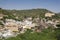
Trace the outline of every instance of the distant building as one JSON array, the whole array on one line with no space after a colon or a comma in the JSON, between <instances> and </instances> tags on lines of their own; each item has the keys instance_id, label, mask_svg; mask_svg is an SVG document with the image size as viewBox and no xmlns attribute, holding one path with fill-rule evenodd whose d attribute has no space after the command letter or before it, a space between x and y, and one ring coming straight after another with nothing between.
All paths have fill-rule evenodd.
<instances>
[{"instance_id":1,"label":"distant building","mask_svg":"<svg viewBox=\"0 0 60 40\"><path fill-rule=\"evenodd\" d=\"M5 38L11 37L15 36L13 32L10 30L4 30L0 32L0 38L4 37Z\"/></svg>"},{"instance_id":2,"label":"distant building","mask_svg":"<svg viewBox=\"0 0 60 40\"><path fill-rule=\"evenodd\" d=\"M21 26L24 28L31 29L31 27L35 27L35 26L34 22L33 24L31 18L29 18L22 21L24 22L21 22ZM29 19L30 19L30 20L29 21Z\"/></svg>"},{"instance_id":3,"label":"distant building","mask_svg":"<svg viewBox=\"0 0 60 40\"><path fill-rule=\"evenodd\" d=\"M18 26L19 26L16 22L15 20L11 19L6 19L6 21L4 25L6 29L8 29L12 31L18 31Z\"/></svg>"},{"instance_id":4,"label":"distant building","mask_svg":"<svg viewBox=\"0 0 60 40\"><path fill-rule=\"evenodd\" d=\"M54 13L47 13L46 12L45 17L51 17L55 15Z\"/></svg>"},{"instance_id":5,"label":"distant building","mask_svg":"<svg viewBox=\"0 0 60 40\"><path fill-rule=\"evenodd\" d=\"M2 19L4 15L2 14L0 14L0 19Z\"/></svg>"},{"instance_id":6,"label":"distant building","mask_svg":"<svg viewBox=\"0 0 60 40\"><path fill-rule=\"evenodd\" d=\"M8 37L13 36L13 33L9 30L5 31L4 30L4 34L3 32L2 37Z\"/></svg>"}]
</instances>

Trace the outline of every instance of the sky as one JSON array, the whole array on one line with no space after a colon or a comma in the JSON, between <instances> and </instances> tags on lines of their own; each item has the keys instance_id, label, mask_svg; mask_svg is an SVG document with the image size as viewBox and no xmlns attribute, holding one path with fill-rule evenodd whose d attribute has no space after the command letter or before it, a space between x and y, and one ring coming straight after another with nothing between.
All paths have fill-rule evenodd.
<instances>
[{"instance_id":1,"label":"sky","mask_svg":"<svg viewBox=\"0 0 60 40\"><path fill-rule=\"evenodd\" d=\"M54 12L60 12L60 0L0 0L0 8L7 9L15 9L19 10L30 9L42 8L47 9Z\"/></svg>"}]
</instances>

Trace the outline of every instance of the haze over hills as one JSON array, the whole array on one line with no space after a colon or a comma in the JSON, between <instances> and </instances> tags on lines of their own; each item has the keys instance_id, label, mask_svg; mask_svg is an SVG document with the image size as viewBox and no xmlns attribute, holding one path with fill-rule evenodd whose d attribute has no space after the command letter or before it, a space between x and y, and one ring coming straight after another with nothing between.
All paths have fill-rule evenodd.
<instances>
[{"instance_id":1,"label":"haze over hills","mask_svg":"<svg viewBox=\"0 0 60 40\"><path fill-rule=\"evenodd\" d=\"M6 9L27 9L40 8L45 8L54 12L60 12L60 0L5 0L7 1L3 0L0 0L0 7Z\"/></svg>"}]
</instances>

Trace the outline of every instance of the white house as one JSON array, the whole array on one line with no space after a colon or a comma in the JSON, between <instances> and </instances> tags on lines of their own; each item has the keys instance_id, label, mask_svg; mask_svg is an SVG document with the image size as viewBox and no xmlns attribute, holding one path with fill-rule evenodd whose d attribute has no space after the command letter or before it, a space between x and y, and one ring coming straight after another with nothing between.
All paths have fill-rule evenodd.
<instances>
[{"instance_id":1,"label":"white house","mask_svg":"<svg viewBox=\"0 0 60 40\"><path fill-rule=\"evenodd\" d=\"M14 36L14 33L12 31L8 30L3 30L5 31L0 32L0 37L5 37L5 38Z\"/></svg>"},{"instance_id":2,"label":"white house","mask_svg":"<svg viewBox=\"0 0 60 40\"><path fill-rule=\"evenodd\" d=\"M4 25L6 29L8 29L12 31L18 31L18 27L20 23L19 22L12 19L6 19L6 21Z\"/></svg>"},{"instance_id":3,"label":"white house","mask_svg":"<svg viewBox=\"0 0 60 40\"><path fill-rule=\"evenodd\" d=\"M5 31L2 35L4 37L9 37L13 35L13 33L9 30Z\"/></svg>"}]
</instances>

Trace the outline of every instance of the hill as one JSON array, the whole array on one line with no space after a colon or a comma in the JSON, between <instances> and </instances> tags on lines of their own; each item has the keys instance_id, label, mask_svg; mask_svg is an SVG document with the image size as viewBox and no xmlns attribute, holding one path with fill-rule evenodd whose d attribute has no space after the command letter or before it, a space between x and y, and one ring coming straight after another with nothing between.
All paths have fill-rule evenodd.
<instances>
[{"instance_id":1,"label":"hill","mask_svg":"<svg viewBox=\"0 0 60 40\"><path fill-rule=\"evenodd\" d=\"M3 13L1 14L7 15L9 16L4 18L11 18L16 19L16 18L20 20L21 19L23 19L27 17L34 17L32 18L37 17L44 18L45 16L44 17L45 13L50 12L48 13L52 13L52 12L46 9L36 9L24 10L8 10L0 8L0 14Z\"/></svg>"}]
</instances>

